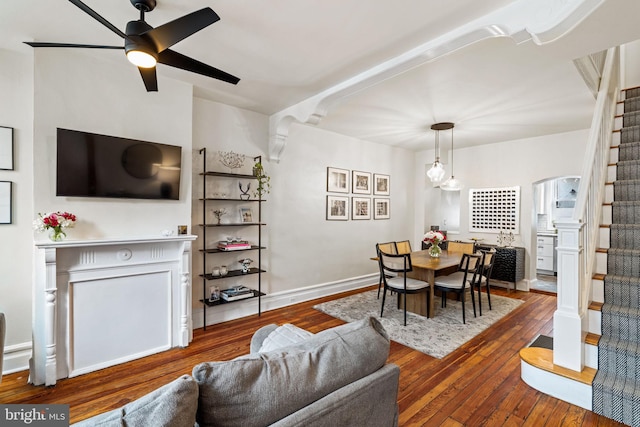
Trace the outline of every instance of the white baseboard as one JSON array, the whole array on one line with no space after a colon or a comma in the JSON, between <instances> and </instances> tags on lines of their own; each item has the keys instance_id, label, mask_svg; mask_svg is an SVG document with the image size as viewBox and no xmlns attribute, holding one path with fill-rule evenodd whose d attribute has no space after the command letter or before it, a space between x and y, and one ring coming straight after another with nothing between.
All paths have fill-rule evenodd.
<instances>
[{"instance_id":1,"label":"white baseboard","mask_svg":"<svg viewBox=\"0 0 640 427\"><path fill-rule=\"evenodd\" d=\"M343 292L358 289L377 284L379 275L377 273L358 277L301 288L269 294L261 297L261 307L263 312ZM258 307L258 301L256 297L248 300L208 308L206 321L207 325L211 325L256 314ZM192 316L194 329L203 327L203 308L194 308Z\"/></svg>"},{"instance_id":2,"label":"white baseboard","mask_svg":"<svg viewBox=\"0 0 640 427\"><path fill-rule=\"evenodd\" d=\"M8 374L29 369L29 360L32 354L32 342L26 342L19 344L6 346L4 350L3 364L2 369L2 374Z\"/></svg>"}]
</instances>

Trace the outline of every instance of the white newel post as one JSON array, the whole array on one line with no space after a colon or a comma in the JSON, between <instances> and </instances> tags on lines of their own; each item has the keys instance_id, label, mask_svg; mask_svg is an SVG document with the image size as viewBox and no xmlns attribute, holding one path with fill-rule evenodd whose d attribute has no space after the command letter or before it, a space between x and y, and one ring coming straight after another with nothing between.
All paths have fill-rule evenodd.
<instances>
[{"instance_id":1,"label":"white newel post","mask_svg":"<svg viewBox=\"0 0 640 427\"><path fill-rule=\"evenodd\" d=\"M55 385L57 379L76 376L176 347L187 347L192 339L190 264L191 241L197 238L192 235L167 236L55 242L36 242L34 292L32 332L33 338L33 353L30 362L30 382L36 385Z\"/></svg>"},{"instance_id":2,"label":"white newel post","mask_svg":"<svg viewBox=\"0 0 640 427\"><path fill-rule=\"evenodd\" d=\"M558 230L557 262L558 278L557 309L554 314L553 345L553 360L554 364L579 372L584 366L583 331L583 321L586 315L583 305L583 288L581 281L580 272L584 270L584 262L582 242L582 234L583 224L577 221L566 220L568 221L555 223Z\"/></svg>"}]
</instances>

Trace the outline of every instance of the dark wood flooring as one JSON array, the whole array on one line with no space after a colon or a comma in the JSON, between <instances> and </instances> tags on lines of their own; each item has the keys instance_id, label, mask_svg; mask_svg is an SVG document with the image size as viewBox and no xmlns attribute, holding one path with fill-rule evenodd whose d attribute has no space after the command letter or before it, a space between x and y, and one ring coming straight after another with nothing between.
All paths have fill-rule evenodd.
<instances>
[{"instance_id":1,"label":"dark wood flooring","mask_svg":"<svg viewBox=\"0 0 640 427\"><path fill-rule=\"evenodd\" d=\"M539 334L552 335L552 316L556 306L556 298L546 294L509 291L495 287L492 293L524 300L522 305L493 326L441 360L392 342L388 361L401 367L399 390L400 426L622 426L620 424L532 389L521 380L519 351ZM194 331L194 340L187 349L177 348L155 355L73 378L60 380L52 387L27 385L28 371L5 375L0 386L0 403L62 403L70 405L71 422L76 422L94 415L123 405L184 374L190 374L193 366L202 361L227 360L247 353L252 333L261 326L271 323L289 323L316 332L345 323L311 308L314 304L355 293L350 292L263 313L261 317L252 316Z\"/></svg>"}]
</instances>

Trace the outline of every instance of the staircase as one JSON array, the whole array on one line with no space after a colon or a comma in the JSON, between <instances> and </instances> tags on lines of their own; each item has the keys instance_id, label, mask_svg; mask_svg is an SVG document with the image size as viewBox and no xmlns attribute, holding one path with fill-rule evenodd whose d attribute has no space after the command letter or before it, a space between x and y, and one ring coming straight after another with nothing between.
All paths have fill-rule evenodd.
<instances>
[{"instance_id":1,"label":"staircase","mask_svg":"<svg viewBox=\"0 0 640 427\"><path fill-rule=\"evenodd\" d=\"M606 255L606 271L598 271L604 283L604 302L601 308L601 337L598 343L598 369L592 385L593 400L592 407L593 412L632 426L640 426L640 329L640 88L625 90L624 110L619 146L612 147L615 164L615 182L607 184L612 203L605 203L603 214L604 221L610 219L611 223L602 227L608 228L608 249L600 249L601 256Z\"/></svg>"}]
</instances>

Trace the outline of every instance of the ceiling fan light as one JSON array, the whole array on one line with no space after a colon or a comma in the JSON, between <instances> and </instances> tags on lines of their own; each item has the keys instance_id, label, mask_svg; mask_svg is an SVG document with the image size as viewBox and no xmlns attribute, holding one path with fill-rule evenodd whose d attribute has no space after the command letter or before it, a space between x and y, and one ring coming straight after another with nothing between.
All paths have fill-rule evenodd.
<instances>
[{"instance_id":1,"label":"ceiling fan light","mask_svg":"<svg viewBox=\"0 0 640 427\"><path fill-rule=\"evenodd\" d=\"M437 158L436 160L426 174L432 183L436 183L441 182L445 175L445 170L441 162Z\"/></svg>"},{"instance_id":2,"label":"ceiling fan light","mask_svg":"<svg viewBox=\"0 0 640 427\"><path fill-rule=\"evenodd\" d=\"M144 68L152 68L156 66L157 60L155 56L148 52L141 50L129 50L126 55L129 61L133 64L139 67Z\"/></svg>"},{"instance_id":3,"label":"ceiling fan light","mask_svg":"<svg viewBox=\"0 0 640 427\"><path fill-rule=\"evenodd\" d=\"M462 190L463 187L461 182L453 176L452 176L446 181L440 185L440 189L446 191L458 191Z\"/></svg>"}]
</instances>

